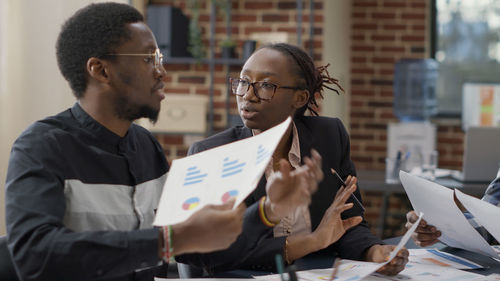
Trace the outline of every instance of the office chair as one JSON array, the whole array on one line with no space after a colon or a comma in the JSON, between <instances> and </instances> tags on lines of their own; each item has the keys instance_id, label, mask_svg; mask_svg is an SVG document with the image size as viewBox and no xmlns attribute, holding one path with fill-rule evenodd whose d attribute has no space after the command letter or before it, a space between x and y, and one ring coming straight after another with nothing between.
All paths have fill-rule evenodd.
<instances>
[{"instance_id":1,"label":"office chair","mask_svg":"<svg viewBox=\"0 0 500 281\"><path fill-rule=\"evenodd\" d=\"M11 258L10 254L7 247L7 237L5 236L0 236L0 280L5 281L19 281L19 278L18 278L13 264Z\"/></svg>"}]
</instances>

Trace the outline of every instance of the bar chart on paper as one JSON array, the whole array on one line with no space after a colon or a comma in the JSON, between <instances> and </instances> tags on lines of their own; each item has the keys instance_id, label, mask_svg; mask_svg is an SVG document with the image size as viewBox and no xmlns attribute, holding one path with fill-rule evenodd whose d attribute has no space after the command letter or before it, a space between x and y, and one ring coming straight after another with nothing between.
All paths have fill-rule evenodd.
<instances>
[{"instance_id":1,"label":"bar chart on paper","mask_svg":"<svg viewBox=\"0 0 500 281\"><path fill-rule=\"evenodd\" d=\"M164 225L182 222L199 209L208 204L223 204L232 198L236 198L234 207L241 203L255 188L271 158L272 154L284 133L289 127L291 122L290 118L282 123L255 136L198 153L181 159L173 160L161 197L154 225Z\"/></svg>"}]
</instances>

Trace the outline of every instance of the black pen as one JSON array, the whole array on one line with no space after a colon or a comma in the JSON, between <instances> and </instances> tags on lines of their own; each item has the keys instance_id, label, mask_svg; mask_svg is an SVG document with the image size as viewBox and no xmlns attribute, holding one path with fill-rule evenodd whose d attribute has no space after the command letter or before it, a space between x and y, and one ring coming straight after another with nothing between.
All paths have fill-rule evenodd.
<instances>
[{"instance_id":1,"label":"black pen","mask_svg":"<svg viewBox=\"0 0 500 281\"><path fill-rule=\"evenodd\" d=\"M363 212L365 212L365 208L362 205L362 204L352 192L351 195L351 196L353 199L354 204ZM337 172L333 169L331 169L331 172L334 174L344 187L347 187L346 183L345 183Z\"/></svg>"}]
</instances>

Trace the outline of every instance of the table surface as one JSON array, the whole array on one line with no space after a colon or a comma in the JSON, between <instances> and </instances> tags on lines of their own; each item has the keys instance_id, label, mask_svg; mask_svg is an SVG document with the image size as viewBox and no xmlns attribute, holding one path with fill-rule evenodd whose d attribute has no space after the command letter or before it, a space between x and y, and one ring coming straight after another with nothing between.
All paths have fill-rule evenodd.
<instances>
[{"instance_id":1,"label":"table surface","mask_svg":"<svg viewBox=\"0 0 500 281\"><path fill-rule=\"evenodd\" d=\"M466 271L483 275L489 275L495 273L500 274L500 262L486 256L472 252L456 248L449 247L441 243L438 243L434 245L426 248L433 248L465 258L485 267L481 269L467 270ZM327 268L331 267L335 258L334 256L318 255L310 255L295 261L296 270L303 270ZM272 274L272 272L262 271L238 270L227 272L221 274L217 274L217 278L250 278L253 276ZM393 238L385 239L384 243L396 245L402 237L395 237ZM411 239L406 243L406 248L410 249L415 248L420 248Z\"/></svg>"},{"instance_id":2,"label":"table surface","mask_svg":"<svg viewBox=\"0 0 500 281\"><path fill-rule=\"evenodd\" d=\"M357 170L357 173L360 185L360 190L367 191L381 191L391 193L405 193L404 189L401 183L393 184L385 183L385 175L384 171L374 170ZM478 197L482 197L489 183L464 183L447 177L445 178L437 178L435 182L444 186L452 188L456 188L467 194Z\"/></svg>"}]
</instances>

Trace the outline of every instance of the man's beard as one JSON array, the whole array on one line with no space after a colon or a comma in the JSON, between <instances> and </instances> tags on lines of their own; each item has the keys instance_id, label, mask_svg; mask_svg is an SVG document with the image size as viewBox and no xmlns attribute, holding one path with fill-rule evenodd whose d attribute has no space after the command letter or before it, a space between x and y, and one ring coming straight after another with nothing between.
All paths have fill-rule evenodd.
<instances>
[{"instance_id":1,"label":"man's beard","mask_svg":"<svg viewBox=\"0 0 500 281\"><path fill-rule=\"evenodd\" d=\"M132 105L128 99L124 96L120 96L117 101L115 105L115 112L120 119L127 120L132 122L140 118L148 118L151 123L154 124L158 121L159 110L155 109L150 106L146 105Z\"/></svg>"}]
</instances>

